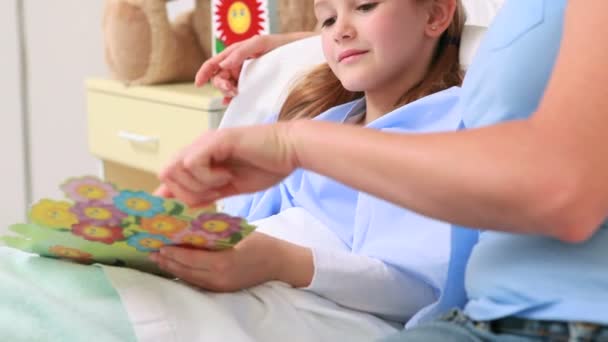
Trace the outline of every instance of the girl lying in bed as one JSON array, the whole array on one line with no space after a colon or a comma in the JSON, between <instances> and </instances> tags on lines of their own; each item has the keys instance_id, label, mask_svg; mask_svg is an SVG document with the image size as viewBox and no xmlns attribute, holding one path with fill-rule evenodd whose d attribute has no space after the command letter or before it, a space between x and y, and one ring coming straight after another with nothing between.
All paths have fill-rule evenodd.
<instances>
[{"instance_id":1,"label":"girl lying in bed","mask_svg":"<svg viewBox=\"0 0 608 342\"><path fill-rule=\"evenodd\" d=\"M63 333L62 340L75 339L84 322L98 322L89 326L88 335L105 336L123 340L136 336L139 340L188 341L201 340L260 341L372 340L396 331L424 307L432 304L441 293L446 276L449 253L449 230L444 223L421 216L345 186L323 176L300 170L270 190L227 200L224 210L231 214L243 216L257 226L258 230L230 251L208 252L176 248L165 248L153 259L165 270L182 281L172 281L127 269L104 267L105 273L122 302L100 283L104 281L96 268L62 264L62 273L69 273L74 282L94 276L96 286L71 284L70 293L63 293L47 280L21 274L24 268L12 267L13 274L4 274L18 287L21 282L36 283L53 293L54 301L84 314L64 316L61 306L53 306L60 313L43 317L39 308L17 305L30 320L44 317L45 327ZM315 12L322 26L321 33L327 64L318 67L301 80L291 93L278 116L277 120L308 119L335 121L382 130L417 132L457 130L461 117L451 110L458 98L458 87L463 77L458 62L459 38L464 23L458 0L315 0ZM179 157L162 173L160 194L179 198L192 206L207 200L197 195L198 174L195 166ZM8 265L25 262L21 255L1 261ZM16 338L22 333L9 327L1 333ZM34 306L51 305L37 294L31 298L41 301ZM133 332L126 328L123 307ZM217 182L227 182L232 175L227 174ZM196 142L186 150L197 150ZM81 309L93 306L98 310Z\"/></svg>"}]
</instances>

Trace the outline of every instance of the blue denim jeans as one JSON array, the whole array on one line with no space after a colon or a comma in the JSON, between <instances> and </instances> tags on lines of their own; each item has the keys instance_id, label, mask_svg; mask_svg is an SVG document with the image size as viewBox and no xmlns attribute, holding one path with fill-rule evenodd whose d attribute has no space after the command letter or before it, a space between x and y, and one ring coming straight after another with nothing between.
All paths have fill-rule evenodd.
<instances>
[{"instance_id":1,"label":"blue denim jeans","mask_svg":"<svg viewBox=\"0 0 608 342\"><path fill-rule=\"evenodd\" d=\"M601 330L593 329L584 324L574 323L570 325L567 333L568 337L562 338L553 337L545 332L550 331L558 332L563 328L563 324L557 324L553 327L544 325L543 330L539 328L535 331L535 321L530 321L525 330L512 332L514 334L504 333L494 333L490 322L475 322L458 310L453 310L439 320L418 326L382 340L382 342L405 342L409 341L432 342L484 342L488 341L507 342L592 342L608 342L608 328L602 328Z\"/></svg>"}]
</instances>

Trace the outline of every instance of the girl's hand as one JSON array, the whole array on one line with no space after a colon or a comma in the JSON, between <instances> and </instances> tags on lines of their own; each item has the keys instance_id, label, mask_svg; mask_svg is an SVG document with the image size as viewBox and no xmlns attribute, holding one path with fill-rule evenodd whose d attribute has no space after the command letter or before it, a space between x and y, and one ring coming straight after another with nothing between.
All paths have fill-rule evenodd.
<instances>
[{"instance_id":1,"label":"girl's hand","mask_svg":"<svg viewBox=\"0 0 608 342\"><path fill-rule=\"evenodd\" d=\"M220 90L224 96L224 104L228 104L234 96L238 95L238 82L244 61L248 59L260 57L270 51L290 42L312 35L312 33L300 33L275 34L271 35L255 36L243 41L232 44L219 54L208 59L200 68L196 75L195 82L196 86L201 86L211 79L213 86Z\"/></svg>"},{"instance_id":2,"label":"girl's hand","mask_svg":"<svg viewBox=\"0 0 608 342\"><path fill-rule=\"evenodd\" d=\"M293 139L289 133L294 121L268 125L230 128L206 132L191 145L182 150L174 160L160 172L159 178L162 184L155 194L166 197L175 197L192 207L208 205L221 198L238 194L256 192L267 188L277 183L290 174L298 165Z\"/></svg>"},{"instance_id":3,"label":"girl's hand","mask_svg":"<svg viewBox=\"0 0 608 342\"><path fill-rule=\"evenodd\" d=\"M218 292L232 292L247 288L270 281L277 280L285 282L295 287L308 286L312 280L314 268L311 250L272 237L265 234L254 232L234 248L222 251L206 251L174 247L163 248L159 254L152 254L151 259L157 263L162 270L166 271L187 282L203 289Z\"/></svg>"}]
</instances>

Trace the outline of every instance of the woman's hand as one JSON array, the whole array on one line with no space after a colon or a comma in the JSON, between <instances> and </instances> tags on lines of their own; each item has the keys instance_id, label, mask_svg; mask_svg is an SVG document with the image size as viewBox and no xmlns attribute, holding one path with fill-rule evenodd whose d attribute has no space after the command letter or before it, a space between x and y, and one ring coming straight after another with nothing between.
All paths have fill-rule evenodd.
<instances>
[{"instance_id":1,"label":"woman's hand","mask_svg":"<svg viewBox=\"0 0 608 342\"><path fill-rule=\"evenodd\" d=\"M312 254L309 249L260 233L255 232L231 249L220 251L210 251L173 247L163 248L160 253L151 255L151 259L157 263L161 269L189 283L204 289L217 292L232 292L247 288L270 281L277 280L282 281L296 287L308 286L312 280L314 269Z\"/></svg>"},{"instance_id":2,"label":"woman's hand","mask_svg":"<svg viewBox=\"0 0 608 342\"><path fill-rule=\"evenodd\" d=\"M256 58L287 43L312 35L314 33L302 32L292 33L255 36L243 41L232 44L219 54L208 59L200 68L196 75L195 82L196 86L201 86L212 79L212 84L224 94L224 104L228 104L234 96L238 95L238 81L244 61L251 58Z\"/></svg>"},{"instance_id":3,"label":"woman's hand","mask_svg":"<svg viewBox=\"0 0 608 342\"><path fill-rule=\"evenodd\" d=\"M221 198L238 194L256 192L267 188L277 183L290 174L298 165L293 139L288 132L296 121L270 125L230 128L206 132L191 145L182 150L178 155L159 175L162 184L155 194L165 197L175 197L192 207L205 206Z\"/></svg>"}]
</instances>

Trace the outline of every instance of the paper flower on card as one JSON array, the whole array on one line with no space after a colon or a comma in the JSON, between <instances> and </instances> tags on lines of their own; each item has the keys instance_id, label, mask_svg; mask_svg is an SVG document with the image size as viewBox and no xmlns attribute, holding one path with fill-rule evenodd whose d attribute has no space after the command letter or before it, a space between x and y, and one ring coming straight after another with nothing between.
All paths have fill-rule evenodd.
<instances>
[{"instance_id":1,"label":"paper flower on card","mask_svg":"<svg viewBox=\"0 0 608 342\"><path fill-rule=\"evenodd\" d=\"M152 218L142 218L140 228L141 229L148 232L152 234L161 235L165 236L169 238L185 229L189 226L189 222L182 220L172 216L166 215L159 215Z\"/></svg>"},{"instance_id":2,"label":"paper flower on card","mask_svg":"<svg viewBox=\"0 0 608 342\"><path fill-rule=\"evenodd\" d=\"M127 217L126 214L118 210L115 206L96 201L90 202L78 202L70 209L78 218L79 222L86 222L102 226L120 226L123 219Z\"/></svg>"},{"instance_id":3,"label":"paper flower on card","mask_svg":"<svg viewBox=\"0 0 608 342\"><path fill-rule=\"evenodd\" d=\"M216 246L216 242L219 238L218 236L208 233L204 231L185 231L173 237L173 242L177 244L197 248L212 248Z\"/></svg>"},{"instance_id":4,"label":"paper flower on card","mask_svg":"<svg viewBox=\"0 0 608 342\"><path fill-rule=\"evenodd\" d=\"M125 238L122 227L113 227L103 226L97 225L93 223L84 222L73 226L72 231L73 234L81 237L87 240L99 242L107 244L111 244L118 241L126 239Z\"/></svg>"},{"instance_id":5,"label":"paper flower on card","mask_svg":"<svg viewBox=\"0 0 608 342\"><path fill-rule=\"evenodd\" d=\"M119 195L114 198L114 205L129 215L140 217L152 217L165 211L164 204L164 200L161 198L153 196L145 192L141 191L133 192L135 191L122 191Z\"/></svg>"},{"instance_id":6,"label":"paper flower on card","mask_svg":"<svg viewBox=\"0 0 608 342\"><path fill-rule=\"evenodd\" d=\"M265 32L265 28L268 24L265 18L265 2L258 0L217 0L215 3L215 22L220 40L227 46Z\"/></svg>"},{"instance_id":7,"label":"paper flower on card","mask_svg":"<svg viewBox=\"0 0 608 342\"><path fill-rule=\"evenodd\" d=\"M138 233L128 238L127 243L141 252L156 252L165 246L172 245L172 241L162 235L158 235L146 233Z\"/></svg>"},{"instance_id":8,"label":"paper flower on card","mask_svg":"<svg viewBox=\"0 0 608 342\"><path fill-rule=\"evenodd\" d=\"M164 274L153 261L149 259L149 254L155 252L166 246L183 246L211 250L219 250L233 247L252 232L255 228L242 219L224 214L211 212L207 209L192 209L176 200L157 197L143 191L124 190L119 192L114 185L102 181L94 177L82 177L69 179L61 186L69 200L61 201L43 199L32 206L29 215L30 223L17 224L10 226L9 230L18 235L0 235L0 243L14 248L48 257L69 259L82 263L100 263L116 266L124 266L158 274Z\"/></svg>"},{"instance_id":9,"label":"paper flower on card","mask_svg":"<svg viewBox=\"0 0 608 342\"><path fill-rule=\"evenodd\" d=\"M43 200L33 206L30 213L30 216L33 222L53 229L70 229L75 224L79 222L76 215L70 211L72 204L64 201Z\"/></svg>"},{"instance_id":10,"label":"paper flower on card","mask_svg":"<svg viewBox=\"0 0 608 342\"><path fill-rule=\"evenodd\" d=\"M96 201L112 205L114 196L118 195L118 191L110 184L104 182L97 178L90 176L84 176L86 177L68 179L65 183L61 185L61 188L67 197L75 201L80 202Z\"/></svg>"},{"instance_id":11,"label":"paper flower on card","mask_svg":"<svg viewBox=\"0 0 608 342\"><path fill-rule=\"evenodd\" d=\"M239 232L241 229L240 225L242 221L242 219L219 213L203 213L190 223L193 231L203 231L211 235L216 236L219 238L225 238L229 237L234 233Z\"/></svg>"},{"instance_id":12,"label":"paper flower on card","mask_svg":"<svg viewBox=\"0 0 608 342\"><path fill-rule=\"evenodd\" d=\"M81 262L92 262L92 255L86 252L73 248L61 246L52 246L49 250L52 254L56 256L61 258L65 258L75 260Z\"/></svg>"}]
</instances>

